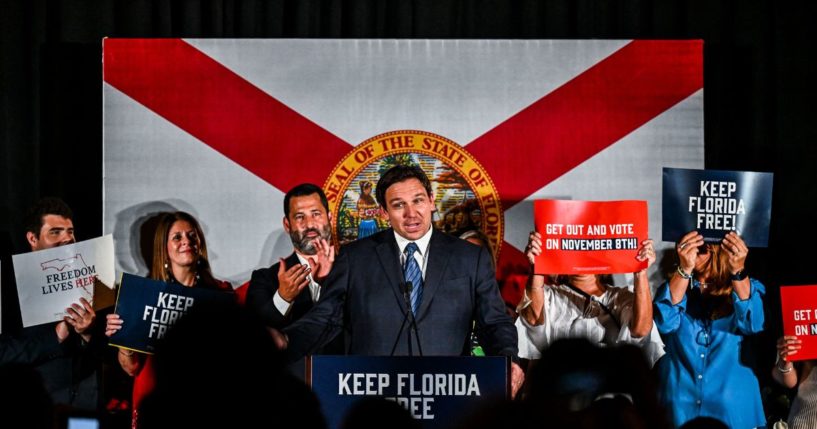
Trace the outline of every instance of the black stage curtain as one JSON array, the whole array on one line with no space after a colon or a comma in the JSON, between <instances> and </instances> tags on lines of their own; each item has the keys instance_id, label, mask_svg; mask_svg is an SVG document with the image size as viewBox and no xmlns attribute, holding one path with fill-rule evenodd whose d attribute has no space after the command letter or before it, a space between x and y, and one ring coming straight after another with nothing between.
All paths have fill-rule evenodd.
<instances>
[{"instance_id":1,"label":"black stage curtain","mask_svg":"<svg viewBox=\"0 0 817 429\"><path fill-rule=\"evenodd\" d=\"M1 0L0 5L0 185L0 240L11 241L14 252L25 250L21 221L24 209L44 194L61 196L73 207L80 240L101 234L102 113L101 108L101 38L108 37L328 38L504 38L514 39L591 38L627 39L634 38L680 39L699 38L705 41L705 132L707 168L763 171L775 172L775 186L770 249L752 249L749 262L751 273L769 286L767 319L772 336L779 335L778 285L817 283L815 265L817 230L809 223L817 206L817 150L808 149L817 139L817 122L814 117L816 63L817 3L750 0L717 1L713 0L666 1L662 0L491 0L477 1L455 0L247 0L138 0L116 1L59 0Z\"/></svg>"}]
</instances>

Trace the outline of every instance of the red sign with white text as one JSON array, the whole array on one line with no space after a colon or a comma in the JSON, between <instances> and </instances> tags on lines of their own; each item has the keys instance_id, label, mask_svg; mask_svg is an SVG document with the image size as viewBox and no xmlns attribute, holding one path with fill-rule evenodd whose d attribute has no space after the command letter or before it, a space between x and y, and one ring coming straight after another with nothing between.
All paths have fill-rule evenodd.
<instances>
[{"instance_id":1,"label":"red sign with white text","mask_svg":"<svg viewBox=\"0 0 817 429\"><path fill-rule=\"evenodd\" d=\"M796 354L789 356L788 360L793 361L808 360L817 358L817 285L806 285L802 286L781 286L780 290L783 321L783 335L796 335L802 342L802 347Z\"/></svg>"},{"instance_id":2,"label":"red sign with white text","mask_svg":"<svg viewBox=\"0 0 817 429\"><path fill-rule=\"evenodd\" d=\"M604 274L636 272L646 268L646 261L637 261L636 256L641 242L647 238L648 228L647 201L609 201L605 202L561 200L537 200L534 205L535 227L542 237L542 252L535 262L535 273L540 274Z\"/></svg>"}]
</instances>

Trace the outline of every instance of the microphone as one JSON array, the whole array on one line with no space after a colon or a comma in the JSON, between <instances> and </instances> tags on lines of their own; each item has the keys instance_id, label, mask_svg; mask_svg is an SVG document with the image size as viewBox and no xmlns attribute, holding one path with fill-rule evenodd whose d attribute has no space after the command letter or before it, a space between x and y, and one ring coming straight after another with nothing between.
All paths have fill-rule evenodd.
<instances>
[{"instance_id":1,"label":"microphone","mask_svg":"<svg viewBox=\"0 0 817 429\"><path fill-rule=\"evenodd\" d=\"M413 289L413 285L411 281L405 281L402 285L402 289L403 293L404 301L407 305L408 310L411 311L410 296L411 293Z\"/></svg>"}]
</instances>

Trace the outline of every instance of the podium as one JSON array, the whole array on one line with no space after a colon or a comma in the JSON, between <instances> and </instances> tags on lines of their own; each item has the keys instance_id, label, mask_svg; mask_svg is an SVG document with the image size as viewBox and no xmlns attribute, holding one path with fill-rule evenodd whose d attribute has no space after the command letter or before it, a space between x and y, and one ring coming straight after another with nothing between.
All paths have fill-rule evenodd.
<instances>
[{"instance_id":1,"label":"podium","mask_svg":"<svg viewBox=\"0 0 817 429\"><path fill-rule=\"evenodd\" d=\"M369 396L380 396L403 405L413 417L421 422L424 428L440 428L447 427L472 413L487 399L499 399L510 398L510 360L504 357L408 357L346 356L313 355L305 358L305 381L309 384L319 400L329 429L338 429L346 413L356 401Z\"/></svg>"}]
</instances>

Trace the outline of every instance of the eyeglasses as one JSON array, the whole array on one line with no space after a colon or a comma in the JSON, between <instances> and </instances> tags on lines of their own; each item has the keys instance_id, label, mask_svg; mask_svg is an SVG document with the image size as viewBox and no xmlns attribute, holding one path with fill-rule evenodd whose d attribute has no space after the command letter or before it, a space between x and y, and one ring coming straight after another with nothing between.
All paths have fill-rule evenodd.
<instances>
[{"instance_id":1,"label":"eyeglasses","mask_svg":"<svg viewBox=\"0 0 817 429\"><path fill-rule=\"evenodd\" d=\"M701 255L705 255L709 253L709 245L705 244L698 247L698 254Z\"/></svg>"}]
</instances>

